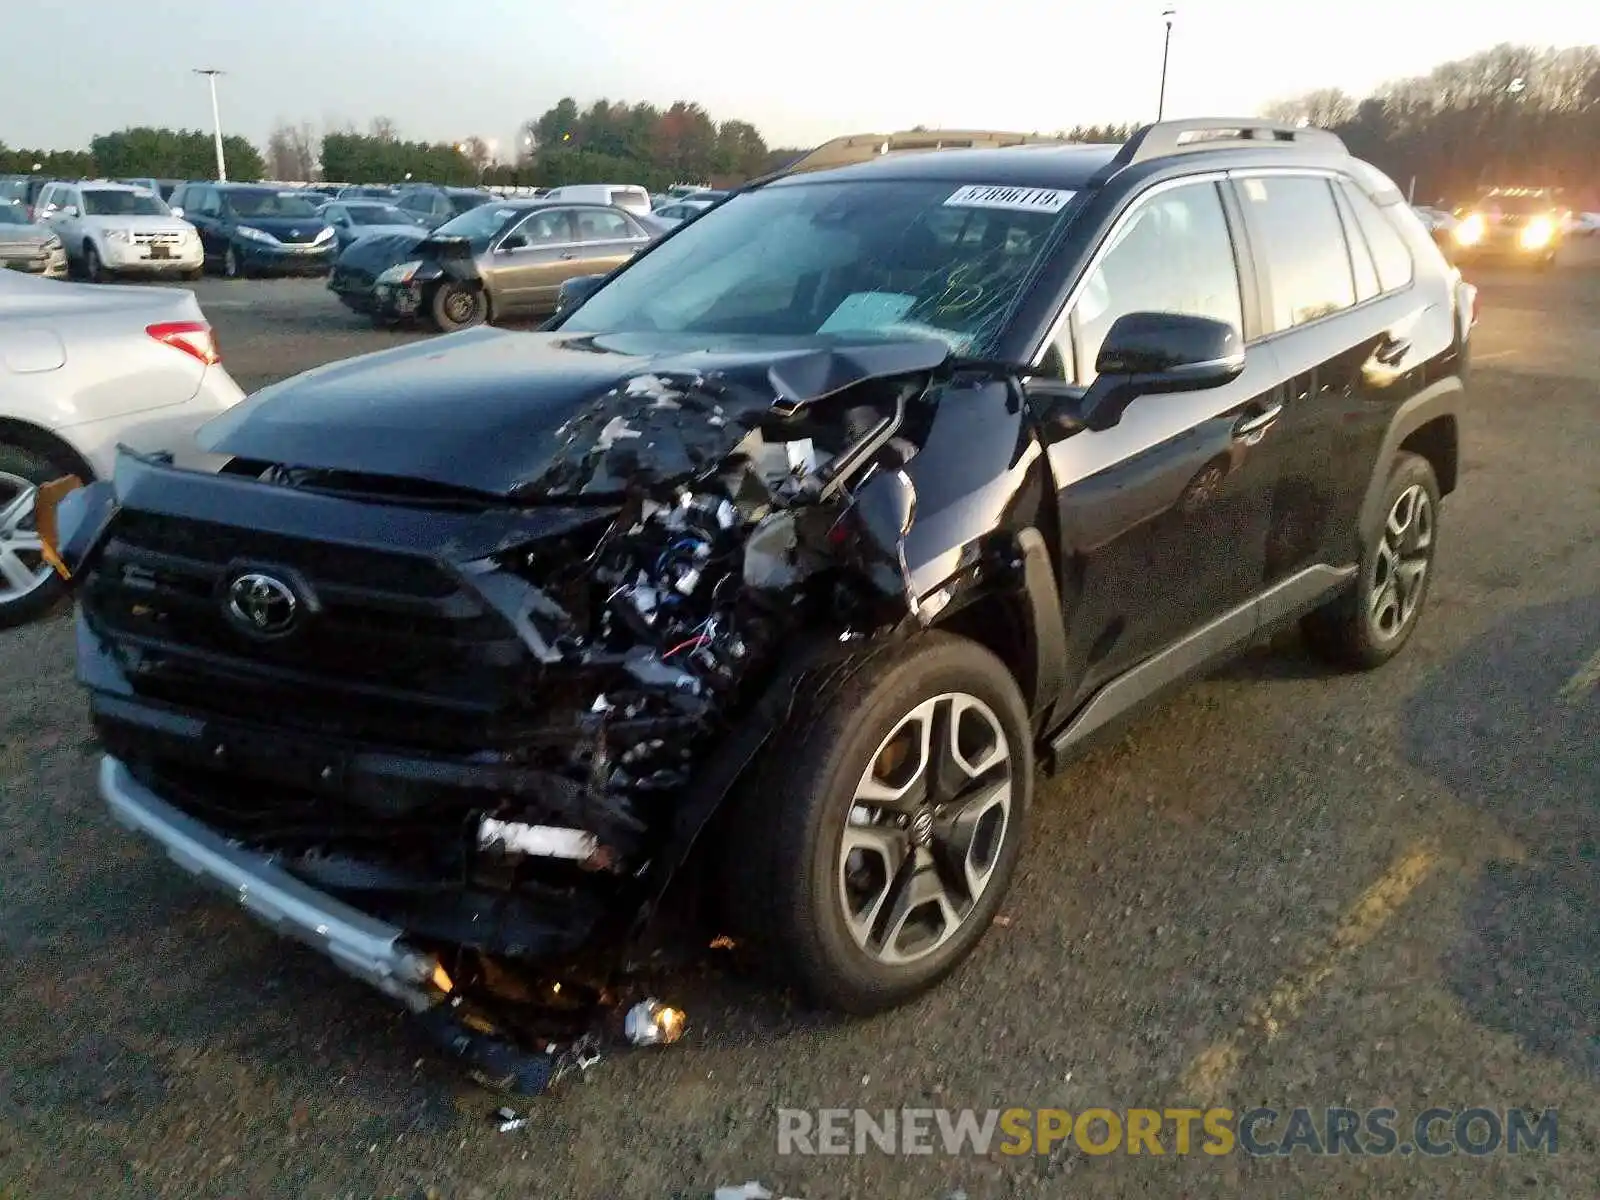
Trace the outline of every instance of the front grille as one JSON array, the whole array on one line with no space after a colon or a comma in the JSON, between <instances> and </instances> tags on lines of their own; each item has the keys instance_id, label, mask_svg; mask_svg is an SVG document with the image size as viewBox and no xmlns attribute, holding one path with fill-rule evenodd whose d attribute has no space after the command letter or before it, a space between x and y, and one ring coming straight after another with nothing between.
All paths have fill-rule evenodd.
<instances>
[{"instance_id":1,"label":"front grille","mask_svg":"<svg viewBox=\"0 0 1600 1200\"><path fill-rule=\"evenodd\" d=\"M421 556L335 545L201 521L160 517L131 510L122 513L81 595L90 626L129 651L130 677L137 693L189 711L249 720L401 747L481 749L515 721L535 670L530 653L506 621L443 567ZM278 574L304 591L295 627L274 640L254 637L228 618L227 593L234 578L248 570Z\"/></svg>"},{"instance_id":2,"label":"front grille","mask_svg":"<svg viewBox=\"0 0 1600 1200\"><path fill-rule=\"evenodd\" d=\"M133 234L134 244L144 246L176 246L181 244L184 236L179 232L137 232Z\"/></svg>"}]
</instances>

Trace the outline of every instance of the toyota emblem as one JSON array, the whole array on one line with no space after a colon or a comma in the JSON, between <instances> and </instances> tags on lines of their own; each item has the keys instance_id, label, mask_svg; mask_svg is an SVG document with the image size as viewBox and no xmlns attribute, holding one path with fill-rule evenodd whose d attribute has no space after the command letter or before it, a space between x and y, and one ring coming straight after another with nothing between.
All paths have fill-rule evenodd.
<instances>
[{"instance_id":1,"label":"toyota emblem","mask_svg":"<svg viewBox=\"0 0 1600 1200\"><path fill-rule=\"evenodd\" d=\"M229 587L226 604L228 615L248 632L264 637L277 636L288 632L295 622L300 604L293 590L283 581L271 575L251 572L237 576Z\"/></svg>"}]
</instances>

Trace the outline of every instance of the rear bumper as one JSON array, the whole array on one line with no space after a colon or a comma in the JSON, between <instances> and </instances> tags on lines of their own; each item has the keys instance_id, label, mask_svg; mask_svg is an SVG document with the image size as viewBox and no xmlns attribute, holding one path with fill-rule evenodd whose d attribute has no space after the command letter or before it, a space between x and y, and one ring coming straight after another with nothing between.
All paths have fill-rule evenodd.
<instances>
[{"instance_id":1,"label":"rear bumper","mask_svg":"<svg viewBox=\"0 0 1600 1200\"><path fill-rule=\"evenodd\" d=\"M153 840L186 872L232 895L261 922L322 952L344 971L420 1012L435 1006L444 995L431 981L440 965L434 956L406 944L402 930L363 913L311 887L273 865L269 859L240 848L179 811L137 781L122 762L108 755L102 758L97 782L100 794L118 823Z\"/></svg>"}]
</instances>

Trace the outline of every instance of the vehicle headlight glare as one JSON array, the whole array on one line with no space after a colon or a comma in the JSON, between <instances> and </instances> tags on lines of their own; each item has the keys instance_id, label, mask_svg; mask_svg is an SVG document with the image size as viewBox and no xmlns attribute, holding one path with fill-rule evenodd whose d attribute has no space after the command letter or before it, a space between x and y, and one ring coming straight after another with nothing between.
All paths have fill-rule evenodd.
<instances>
[{"instance_id":1,"label":"vehicle headlight glare","mask_svg":"<svg viewBox=\"0 0 1600 1200\"><path fill-rule=\"evenodd\" d=\"M277 244L278 239L269 233L253 227L245 226L239 226L237 231L239 235L247 239L269 244Z\"/></svg>"},{"instance_id":2,"label":"vehicle headlight glare","mask_svg":"<svg viewBox=\"0 0 1600 1200\"><path fill-rule=\"evenodd\" d=\"M1540 217L1530 222L1521 232L1520 242L1524 249L1535 250L1547 246L1553 238L1555 232L1553 223L1549 218Z\"/></svg>"},{"instance_id":3,"label":"vehicle headlight glare","mask_svg":"<svg viewBox=\"0 0 1600 1200\"><path fill-rule=\"evenodd\" d=\"M1483 238L1486 231L1486 224L1481 214L1474 213L1462 220L1457 226L1454 232L1454 236L1457 243L1463 246L1472 246L1478 244Z\"/></svg>"}]
</instances>

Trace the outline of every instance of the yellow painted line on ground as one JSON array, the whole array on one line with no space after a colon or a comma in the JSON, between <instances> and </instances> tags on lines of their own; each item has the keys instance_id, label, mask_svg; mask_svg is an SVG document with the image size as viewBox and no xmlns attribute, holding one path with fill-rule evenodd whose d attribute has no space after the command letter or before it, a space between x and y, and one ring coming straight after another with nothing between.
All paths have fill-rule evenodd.
<instances>
[{"instance_id":1,"label":"yellow painted line on ground","mask_svg":"<svg viewBox=\"0 0 1600 1200\"><path fill-rule=\"evenodd\" d=\"M1569 704L1576 704L1600 684L1600 649L1571 677L1558 693L1558 699Z\"/></svg>"},{"instance_id":2,"label":"yellow painted line on ground","mask_svg":"<svg viewBox=\"0 0 1600 1200\"><path fill-rule=\"evenodd\" d=\"M1233 1033L1202 1051L1189 1065L1180 1080L1184 1099L1206 1104L1220 1102L1246 1056L1255 1049L1278 1038L1347 957L1367 944L1384 928L1439 863L1439 850L1432 838L1425 838L1413 844L1345 912L1324 949L1301 969L1280 979L1266 995L1252 1004L1248 1018Z\"/></svg>"}]
</instances>

